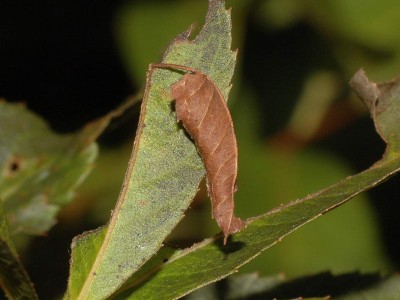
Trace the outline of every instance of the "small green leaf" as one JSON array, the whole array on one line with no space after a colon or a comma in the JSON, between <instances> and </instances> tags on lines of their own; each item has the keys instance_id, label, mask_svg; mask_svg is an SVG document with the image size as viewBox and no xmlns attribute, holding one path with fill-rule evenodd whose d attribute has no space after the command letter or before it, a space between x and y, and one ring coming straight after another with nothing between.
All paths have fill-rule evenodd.
<instances>
[{"instance_id":1,"label":"small green leaf","mask_svg":"<svg viewBox=\"0 0 400 300\"><path fill-rule=\"evenodd\" d=\"M73 134L58 135L52 132L44 121L29 111L22 104L13 104L0 101L0 197L4 204L4 210L12 232L22 231L33 234L44 234L55 222L55 217L61 206L69 202L73 197L76 187L81 183L91 170L97 154L97 146L94 141L107 125L112 117L119 115L131 103L128 102L106 116L86 125L81 131Z\"/></svg>"},{"instance_id":2,"label":"small green leaf","mask_svg":"<svg viewBox=\"0 0 400 300\"><path fill-rule=\"evenodd\" d=\"M18 255L14 247L14 245L9 235L8 227L1 203L0 204L0 285L9 299L38 299L37 295L29 278L19 259Z\"/></svg>"},{"instance_id":3,"label":"small green leaf","mask_svg":"<svg viewBox=\"0 0 400 300\"><path fill-rule=\"evenodd\" d=\"M400 130L400 95L395 84L390 87L386 86L383 95L390 95L390 97L382 97L375 101L375 105L369 105L375 123L383 138L389 143L384 158L365 171L345 179L321 191L277 208L261 216L248 220L247 228L234 235L231 242L227 246L222 245L221 237L212 238L185 250L177 250L167 263L154 274L154 267L142 273L133 282L130 288L125 286L125 292L120 296L126 299L147 299L161 295L166 299L176 299L200 287L223 278L232 273L265 250L278 242L298 228L344 203L356 195L379 184L400 171L400 152L398 148L398 134ZM364 80L357 88L370 88L371 83L364 84ZM384 101L378 110L374 111L381 101Z\"/></svg>"},{"instance_id":4,"label":"small green leaf","mask_svg":"<svg viewBox=\"0 0 400 300\"><path fill-rule=\"evenodd\" d=\"M113 293L161 247L163 241L181 219L196 193L200 182L205 173L203 165L194 144L177 122L171 105L170 86L181 78L182 74L169 70L156 69L153 73L149 73L136 139L121 193L108 225L101 230L78 237L73 241L72 250L70 276L66 298L73 299L102 299ZM219 88L226 99L228 95L235 62L235 53L230 50L231 42L231 25L229 12L225 9L223 0L210 0L208 13L205 24L198 36L192 41L188 40L190 32L185 32L178 36L169 47L163 58L163 62L188 66L200 70L209 76Z\"/></svg>"}]
</instances>

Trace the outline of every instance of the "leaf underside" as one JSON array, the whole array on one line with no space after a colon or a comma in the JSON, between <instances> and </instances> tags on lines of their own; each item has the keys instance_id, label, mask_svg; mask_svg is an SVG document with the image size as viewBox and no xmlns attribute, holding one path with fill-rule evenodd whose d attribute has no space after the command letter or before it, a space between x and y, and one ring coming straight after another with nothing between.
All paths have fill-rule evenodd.
<instances>
[{"instance_id":1,"label":"leaf underside","mask_svg":"<svg viewBox=\"0 0 400 300\"><path fill-rule=\"evenodd\" d=\"M197 191L199 183L206 173L195 146L184 130L176 121L176 117L171 107L170 86L181 78L182 74L168 70L156 69L148 79L136 139L121 193L109 223L97 231L86 233L73 240L69 284L65 297L71 299L95 299L108 297L118 288L152 256L157 252L166 237L181 219ZM229 12L225 10L223 1L211 0L205 24L198 36L192 41L188 40L190 32L184 32L173 41L164 56L163 62L189 66L207 74L219 88L223 97L227 99L235 62L235 53L230 50L231 40L231 25Z\"/></svg>"}]
</instances>

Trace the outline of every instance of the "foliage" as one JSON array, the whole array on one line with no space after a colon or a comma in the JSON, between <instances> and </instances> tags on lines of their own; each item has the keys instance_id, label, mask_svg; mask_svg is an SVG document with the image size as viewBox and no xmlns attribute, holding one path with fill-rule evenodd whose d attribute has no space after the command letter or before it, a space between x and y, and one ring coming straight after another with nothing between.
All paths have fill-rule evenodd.
<instances>
[{"instance_id":1,"label":"foliage","mask_svg":"<svg viewBox=\"0 0 400 300\"><path fill-rule=\"evenodd\" d=\"M222 233L184 249L168 246L165 241L184 216L197 192L205 171L203 163L195 144L176 118L174 107L171 103L170 86L182 78L182 74L171 69L155 69L148 73L139 123L131 156L118 200L107 224L97 229L77 236L72 243L69 280L64 299L178 299L199 288L204 287L187 298L192 299L218 299L220 293L210 284L228 276L294 231L346 202L363 191L374 187L396 174L400 169L400 100L400 85L398 81L382 84L371 83L362 70L354 76L351 85L369 108L375 127L387 145L384 157L366 170L341 180L317 192L277 207L261 215L246 219L247 227L230 237L224 246ZM55 223L54 219L61 206L70 201L77 187L88 173L95 159L97 146L94 141L112 118L122 113L131 103L126 104L87 126L76 134L60 136L51 132L43 122L20 106L1 102L0 107L1 120L0 149L0 168L3 172L0 182L0 195L5 210L1 209L1 236L0 273L2 286L9 298L37 298L35 291L20 261L10 236L9 229L38 234L45 232ZM222 0L210 0L205 24L194 39L190 39L190 31L183 32L172 41L162 59L163 63L189 66L206 74L221 93L224 99L228 99L237 53L231 50L231 16ZM331 286L324 291L305 291L299 288L291 292L290 297L325 297L332 294L342 299L355 299L360 296L388 298L399 293L398 276L347 275L335 276L325 275L298 279L303 287L313 280L322 280L331 283L340 281L340 277L357 279L341 293ZM280 277L260 278L250 275L242 275L238 278L228 277L225 288L228 299L237 299L254 296L276 295L294 285ZM252 142L243 148L248 165L254 163L263 168L261 155L250 133L253 120L249 99L248 110L234 111L234 120L242 120L243 127L237 130L239 149L244 140ZM251 193L239 194L236 199L239 209L241 205L253 206ZM263 174L252 171L258 178L242 177L244 185L264 182ZM289 181L287 177L281 185L286 186ZM242 94L251 99L250 91ZM239 289L239 284L249 284ZM283 167L280 160L277 168Z\"/></svg>"}]
</instances>

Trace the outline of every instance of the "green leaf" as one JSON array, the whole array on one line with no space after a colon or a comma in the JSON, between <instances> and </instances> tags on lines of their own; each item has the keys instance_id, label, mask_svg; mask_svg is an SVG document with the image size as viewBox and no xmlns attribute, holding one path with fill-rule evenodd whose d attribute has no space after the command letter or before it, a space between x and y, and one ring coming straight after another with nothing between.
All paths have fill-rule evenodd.
<instances>
[{"instance_id":1,"label":"green leaf","mask_svg":"<svg viewBox=\"0 0 400 300\"><path fill-rule=\"evenodd\" d=\"M97 154L97 146L94 142L113 117L117 116L130 106L132 101L125 103L121 107L101 118L87 125L79 132L72 134L59 135L52 132L44 121L29 111L22 104L13 104L0 100L0 197L4 204L4 210L12 232L21 231L32 234L44 234L55 222L55 217L61 206L66 204L73 198L75 189L81 183L91 170Z\"/></svg>"},{"instance_id":2,"label":"green leaf","mask_svg":"<svg viewBox=\"0 0 400 300\"><path fill-rule=\"evenodd\" d=\"M2 206L0 202L0 285L9 299L38 299L37 295L29 278L19 259L19 258L9 234L8 225L5 218Z\"/></svg>"},{"instance_id":3,"label":"green leaf","mask_svg":"<svg viewBox=\"0 0 400 300\"><path fill-rule=\"evenodd\" d=\"M368 96L366 100L373 104L368 105L372 112L375 124L385 141L389 143L384 157L370 168L358 174L347 178L321 191L277 208L265 214L255 218L249 219L247 228L234 235L226 247L222 245L221 236L211 238L188 249L176 251L165 264L161 265L157 268L145 266L142 268L147 270L147 274L143 269L142 273L133 280L130 287L126 286L121 297L125 299L149 299L161 295L166 299L176 299L200 287L223 278L232 273L265 250L278 242L298 228L344 203L356 195L377 185L392 176L400 170L400 152L397 146L400 129L400 96L398 88L399 83L395 82L380 89L378 94L380 98ZM373 84L366 79L360 81L356 75L351 84L360 95L370 95L364 91L370 89ZM354 81L360 83L355 87Z\"/></svg>"},{"instance_id":4,"label":"green leaf","mask_svg":"<svg viewBox=\"0 0 400 300\"><path fill-rule=\"evenodd\" d=\"M169 70L156 69L148 78L136 139L121 193L108 225L102 229L76 238L72 245L70 276L66 298L73 299L95 299L107 297L119 287L153 255L157 252L166 237L181 219L196 193L200 182L204 175L204 168L195 146L177 122L176 117L171 107L170 86L181 78L182 74ZM231 40L231 25L229 12L225 10L223 1L211 0L205 24L198 36L192 41L188 40L190 32L185 32L178 36L169 47L162 61L187 66L198 69L209 76L219 88L226 99L228 95L235 62L235 53L230 50Z\"/></svg>"},{"instance_id":5,"label":"green leaf","mask_svg":"<svg viewBox=\"0 0 400 300\"><path fill-rule=\"evenodd\" d=\"M319 190L352 174L352 169L349 163L329 151L323 151L318 147L306 147L297 151L285 151L285 146L277 146L270 143L266 145L264 140L256 134L261 113L254 98L251 93L245 91L239 97L242 101L232 108L232 113L238 141L239 155L238 191L235 195L236 208L240 216L254 216L297 198L301 198L310 193ZM340 273L355 269L363 271L384 270L391 269L381 242L379 227L373 205L369 200L367 193L362 193L349 203L342 207L308 225L281 243L262 254L239 270L243 272L251 272L256 271L263 275L275 274L284 271L288 277L296 277L306 274L312 274L325 270L330 270L336 273ZM309 109L313 113L313 105ZM309 241L319 241L316 244Z\"/></svg>"}]
</instances>

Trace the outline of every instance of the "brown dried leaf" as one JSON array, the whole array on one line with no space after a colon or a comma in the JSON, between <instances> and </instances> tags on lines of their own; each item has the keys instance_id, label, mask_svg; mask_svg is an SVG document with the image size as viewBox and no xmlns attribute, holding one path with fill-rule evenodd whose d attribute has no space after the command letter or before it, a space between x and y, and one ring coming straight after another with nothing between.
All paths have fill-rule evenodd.
<instances>
[{"instance_id":1,"label":"brown dried leaf","mask_svg":"<svg viewBox=\"0 0 400 300\"><path fill-rule=\"evenodd\" d=\"M225 235L224 243L226 243L228 235L240 230L246 225L243 221L234 215L234 193L236 192L237 166L238 154L236 137L234 132L232 119L226 103L219 89L209 77L197 70L188 67L170 64L153 64L152 67L178 69L189 71L177 82L171 86L172 97L175 101L175 106L178 123L180 120L186 130L194 140L205 166L208 190L212 203L212 214Z\"/></svg>"}]
</instances>

